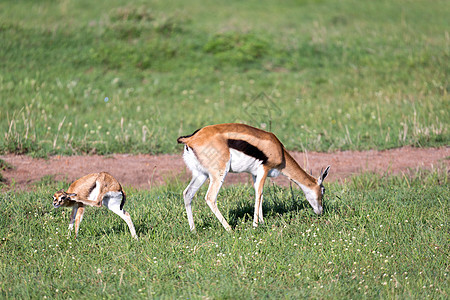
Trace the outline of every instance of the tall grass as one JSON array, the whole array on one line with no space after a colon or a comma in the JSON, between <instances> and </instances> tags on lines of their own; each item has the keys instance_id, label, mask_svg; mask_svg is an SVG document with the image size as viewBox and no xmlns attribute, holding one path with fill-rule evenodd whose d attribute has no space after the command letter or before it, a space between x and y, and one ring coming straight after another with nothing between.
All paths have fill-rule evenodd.
<instances>
[{"instance_id":1,"label":"tall grass","mask_svg":"<svg viewBox=\"0 0 450 300\"><path fill-rule=\"evenodd\" d=\"M289 149L329 151L340 149L381 149L410 145L426 147L449 144L448 58L449 54L448 21L449 9L444 1L311 1L228 1L226 5L209 1L178 1L167 3L118 0L92 3L84 0L59 2L3 1L0 5L0 102L0 151L37 155L58 154L126 152L162 153L177 151L175 140L178 135L190 133L204 125L225 122L242 122L275 132Z\"/></svg>"},{"instance_id":2,"label":"tall grass","mask_svg":"<svg viewBox=\"0 0 450 300\"><path fill-rule=\"evenodd\" d=\"M336 183L327 185L324 216L316 217L300 192L267 184L264 199L265 225L252 229L252 189L248 186L225 187L219 195L219 207L234 229L231 233L225 232L202 199L206 189L201 189L194 203L194 217L197 227L197 234L190 233L181 195L184 183L176 183L146 191L127 189L128 197L126 208L131 214L139 236L138 242L132 239L124 221L105 209L88 208L77 239L68 236L67 226L70 210L52 209L50 194L68 184L46 180L38 184L32 192L4 192L0 194L0 294L2 298L133 298L137 297L190 298L333 298L422 298L448 299L449 253L449 196L447 172L418 172L414 177L387 177L367 174L340 184Z\"/></svg>"}]
</instances>

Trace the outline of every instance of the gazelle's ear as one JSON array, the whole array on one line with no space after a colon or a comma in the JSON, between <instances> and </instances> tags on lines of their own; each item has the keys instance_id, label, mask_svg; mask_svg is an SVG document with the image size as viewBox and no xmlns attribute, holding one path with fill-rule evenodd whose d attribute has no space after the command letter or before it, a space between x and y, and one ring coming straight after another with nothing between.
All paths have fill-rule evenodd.
<instances>
[{"instance_id":1,"label":"gazelle's ear","mask_svg":"<svg viewBox=\"0 0 450 300\"><path fill-rule=\"evenodd\" d=\"M324 180L327 176L330 168L331 167L330 165L328 166L327 167L323 172L322 171L318 179L318 184L320 185Z\"/></svg>"},{"instance_id":2,"label":"gazelle's ear","mask_svg":"<svg viewBox=\"0 0 450 300\"><path fill-rule=\"evenodd\" d=\"M78 195L76 193L72 193L67 195L70 197L74 197Z\"/></svg>"}]
</instances>

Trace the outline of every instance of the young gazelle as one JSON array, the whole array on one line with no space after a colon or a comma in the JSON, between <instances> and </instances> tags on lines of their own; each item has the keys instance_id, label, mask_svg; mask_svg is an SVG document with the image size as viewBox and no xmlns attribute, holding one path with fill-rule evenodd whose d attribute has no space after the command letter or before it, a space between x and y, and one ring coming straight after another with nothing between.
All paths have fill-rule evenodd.
<instances>
[{"instance_id":1,"label":"young gazelle","mask_svg":"<svg viewBox=\"0 0 450 300\"><path fill-rule=\"evenodd\" d=\"M53 205L55 208L60 207L72 207L72 211L70 219L69 230L71 231L75 222L75 234L77 238L79 226L84 214L85 205L100 207L103 205L121 217L127 224L133 237L137 238L134 226L129 213L122 209L126 200L126 195L118 181L108 173L102 172L100 173L95 173L84 176L72 183L66 192L62 190L56 192L53 197Z\"/></svg>"},{"instance_id":2,"label":"young gazelle","mask_svg":"<svg viewBox=\"0 0 450 300\"><path fill-rule=\"evenodd\" d=\"M209 176L210 181L208 190L205 198L208 205L226 230L231 230L231 228L219 210L216 203L217 195L228 172L240 173L245 172L252 174L255 191L255 204L253 226L258 226L258 222L263 222L262 199L263 186L267 177L275 177L282 173L299 186L303 191L308 201L317 215L322 213L322 200L325 190L322 183L328 174L330 166L316 179L305 172L286 150L274 134L243 124L231 123L207 126L198 130L191 135L179 137L177 141L185 145L183 157L186 164L192 173L192 180L184 191L183 195L189 223L191 230L195 230L195 225L193 220L191 204L194 195Z\"/></svg>"}]
</instances>

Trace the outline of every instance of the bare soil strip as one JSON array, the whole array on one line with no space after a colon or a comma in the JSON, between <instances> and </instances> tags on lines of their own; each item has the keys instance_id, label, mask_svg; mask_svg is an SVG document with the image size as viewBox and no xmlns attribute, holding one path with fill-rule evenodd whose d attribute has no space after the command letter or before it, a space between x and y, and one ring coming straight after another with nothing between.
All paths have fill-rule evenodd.
<instances>
[{"instance_id":1,"label":"bare soil strip","mask_svg":"<svg viewBox=\"0 0 450 300\"><path fill-rule=\"evenodd\" d=\"M36 159L23 155L4 155L0 157L14 168L2 171L3 176L12 188L20 190L29 189L33 183L45 176L51 176L55 180L64 180L70 182L86 174L103 171L109 172L125 186L145 189L175 181L188 181L190 177L189 171L186 170L181 154L175 155L138 155L117 154L109 156L53 156L48 159ZM343 181L347 178L366 172L372 172L382 174L407 174L415 172L419 169L444 169L448 171L450 163L450 147L420 149L420 148L405 147L383 151L347 151L328 153L306 152L308 153L291 152L298 163L308 171L312 170L313 175L317 176L322 168L331 165L331 169L326 181ZM250 176L246 174L229 174L225 182L229 184L251 182ZM284 186L290 185L288 181L284 176L280 176L273 181Z\"/></svg>"}]
</instances>

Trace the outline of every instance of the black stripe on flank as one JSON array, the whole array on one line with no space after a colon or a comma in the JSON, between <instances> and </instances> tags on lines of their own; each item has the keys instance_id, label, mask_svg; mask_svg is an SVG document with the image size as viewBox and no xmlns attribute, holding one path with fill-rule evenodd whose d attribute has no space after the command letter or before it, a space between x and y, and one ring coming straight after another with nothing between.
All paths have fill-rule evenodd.
<instances>
[{"instance_id":1,"label":"black stripe on flank","mask_svg":"<svg viewBox=\"0 0 450 300\"><path fill-rule=\"evenodd\" d=\"M189 138L196 134L196 133L202 128L198 129L193 133L189 135L184 136L180 136L177 140L178 143L182 143L181 139L188 138Z\"/></svg>"},{"instance_id":2,"label":"black stripe on flank","mask_svg":"<svg viewBox=\"0 0 450 300\"><path fill-rule=\"evenodd\" d=\"M92 185L89 189L87 196L89 197L92 192L96 187L97 186L97 182L95 182L94 185Z\"/></svg>"},{"instance_id":3,"label":"black stripe on flank","mask_svg":"<svg viewBox=\"0 0 450 300\"><path fill-rule=\"evenodd\" d=\"M260 160L265 164L267 162L268 158L261 150L254 146L243 140L228 139L228 146L231 148L244 153L245 154L254 158Z\"/></svg>"}]
</instances>

